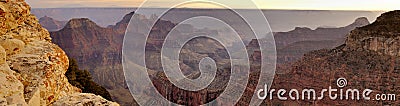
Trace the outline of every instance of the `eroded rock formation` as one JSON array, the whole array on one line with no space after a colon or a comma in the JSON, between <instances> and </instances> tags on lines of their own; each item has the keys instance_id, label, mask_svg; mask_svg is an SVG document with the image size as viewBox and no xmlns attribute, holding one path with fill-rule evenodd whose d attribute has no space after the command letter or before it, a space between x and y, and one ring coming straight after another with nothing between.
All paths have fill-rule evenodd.
<instances>
[{"instance_id":1,"label":"eroded rock formation","mask_svg":"<svg viewBox=\"0 0 400 106\"><path fill-rule=\"evenodd\" d=\"M45 17L41 17L39 20L39 22L42 26L43 27L47 29L49 31L57 31L63 28L67 22L65 21L59 21L47 16L43 16Z\"/></svg>"},{"instance_id":2,"label":"eroded rock formation","mask_svg":"<svg viewBox=\"0 0 400 106\"><path fill-rule=\"evenodd\" d=\"M42 28L35 16L31 14L29 5L22 0L1 0L0 3L0 77L0 105L50 105L57 101L60 102L59 99L67 97L73 94L78 94L82 91L68 83L68 81L64 74L67 70L68 66L68 57L61 48L51 42L50 34L46 29ZM81 101L78 98L77 101Z\"/></svg>"}]
</instances>

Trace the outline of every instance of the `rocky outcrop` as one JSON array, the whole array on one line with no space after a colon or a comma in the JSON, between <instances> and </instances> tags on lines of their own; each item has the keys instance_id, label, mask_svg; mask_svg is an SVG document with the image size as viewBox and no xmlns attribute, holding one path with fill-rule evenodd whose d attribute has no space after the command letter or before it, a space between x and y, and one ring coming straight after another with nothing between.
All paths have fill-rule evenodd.
<instances>
[{"instance_id":1,"label":"rocky outcrop","mask_svg":"<svg viewBox=\"0 0 400 106\"><path fill-rule=\"evenodd\" d=\"M30 7L22 0L2 0L0 3L0 77L1 80L0 85L0 105L50 105L59 99L76 93L80 93L80 89L72 86L64 75L68 67L68 57L61 48L51 42L50 34L46 29L42 28L35 16L30 14Z\"/></svg>"},{"instance_id":2,"label":"rocky outcrop","mask_svg":"<svg viewBox=\"0 0 400 106\"><path fill-rule=\"evenodd\" d=\"M400 19L400 11L393 11L381 15L373 24L360 28L357 29L352 31L347 38L346 43L349 47L375 51L381 54L385 54L393 56L400 56L400 25L399 27Z\"/></svg>"},{"instance_id":3,"label":"rocky outcrop","mask_svg":"<svg viewBox=\"0 0 400 106\"><path fill-rule=\"evenodd\" d=\"M49 31L57 31L63 28L67 22L63 21L59 21L47 16L43 16L45 17L41 17L39 20L39 22L42 26L43 27L47 29Z\"/></svg>"},{"instance_id":4,"label":"rocky outcrop","mask_svg":"<svg viewBox=\"0 0 400 106\"><path fill-rule=\"evenodd\" d=\"M5 63L1 63L0 70L0 81L1 79L0 86L1 86L0 91L2 91L0 94L0 105L27 105L24 98L24 85L19 81L17 76L15 76L16 73L10 69L8 65ZM4 61L6 60L1 60ZM2 92L5 91L7 92Z\"/></svg>"}]
</instances>

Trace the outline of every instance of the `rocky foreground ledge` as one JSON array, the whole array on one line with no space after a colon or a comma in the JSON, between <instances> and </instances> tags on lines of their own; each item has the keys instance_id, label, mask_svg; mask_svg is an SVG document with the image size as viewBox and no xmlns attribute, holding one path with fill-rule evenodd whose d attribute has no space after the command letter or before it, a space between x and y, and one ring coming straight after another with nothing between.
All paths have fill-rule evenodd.
<instances>
[{"instance_id":1,"label":"rocky foreground ledge","mask_svg":"<svg viewBox=\"0 0 400 106\"><path fill-rule=\"evenodd\" d=\"M108 101L101 97L91 94L81 93L81 90L71 85L64 74L67 70L69 63L68 58L64 51L56 45L52 43L49 33L46 29L42 28L35 16L31 14L29 5L22 0L0 0L0 105L27 105L31 106L48 105L118 105L117 103Z\"/></svg>"}]
</instances>

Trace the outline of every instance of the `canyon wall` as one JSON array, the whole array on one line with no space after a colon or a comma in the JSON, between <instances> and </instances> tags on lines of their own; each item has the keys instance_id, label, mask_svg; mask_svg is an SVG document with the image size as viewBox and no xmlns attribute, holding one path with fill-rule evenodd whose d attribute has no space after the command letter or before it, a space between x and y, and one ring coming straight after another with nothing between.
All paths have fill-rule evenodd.
<instances>
[{"instance_id":1,"label":"canyon wall","mask_svg":"<svg viewBox=\"0 0 400 106\"><path fill-rule=\"evenodd\" d=\"M35 16L31 14L29 5L23 0L1 0L0 3L0 77L1 80L0 85L0 105L51 105L55 102L63 104L65 101L59 101L65 98L74 98L73 94L79 94L81 90L69 84L65 75L64 75L67 70L69 61L67 56L63 50L51 42L51 38L49 33L46 29L42 28ZM82 104L89 102L104 104L117 105L116 103L107 101L105 102L100 102L93 99L89 99L86 101L82 101L84 99L75 99L74 101L81 101ZM103 100L100 96L95 98Z\"/></svg>"}]
</instances>

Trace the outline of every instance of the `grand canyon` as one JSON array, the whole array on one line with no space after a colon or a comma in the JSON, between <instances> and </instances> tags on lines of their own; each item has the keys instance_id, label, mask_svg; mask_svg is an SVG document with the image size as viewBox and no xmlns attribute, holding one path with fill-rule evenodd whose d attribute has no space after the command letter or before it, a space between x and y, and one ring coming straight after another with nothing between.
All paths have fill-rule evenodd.
<instances>
[{"instance_id":1,"label":"grand canyon","mask_svg":"<svg viewBox=\"0 0 400 106\"><path fill-rule=\"evenodd\" d=\"M337 77L344 77L352 81L349 86L359 88L365 88L376 87L377 92L390 93L398 93L396 89L398 65L398 40L396 24L386 21L399 21L399 11L394 11L383 14L375 20L374 16L381 12L352 12L347 14L354 14L352 21L338 21L338 23L349 22L342 26L322 24L327 21L313 22L321 26L310 24L306 27L293 24L280 26L275 21L271 22L272 29L275 39L277 51L277 69L272 88L322 88L334 84ZM134 30L138 33L146 33L138 26L145 26L150 27L150 22L156 20L157 16L149 14L134 14L134 12L123 9L127 14L112 25L108 25L100 21L100 25L88 18L75 18L68 21L59 21L50 17L61 17L54 14L63 9L38 9L36 13L44 17L39 20L43 26L51 31L52 41L65 50L68 56L76 59L81 68L89 70L95 81L106 88L114 100L122 105L137 105L130 94L124 78L124 74L122 70L122 41L129 22L137 26ZM170 83L164 74L159 60L160 50L166 35L178 24L174 23L193 15L184 10L178 10L160 20L153 26L150 35L153 39L147 41L146 49L148 53L145 57L153 61L146 61L154 85L163 96L176 103L183 105L199 105L210 102L218 97L224 89L230 69L226 62L228 58L224 48L219 43L209 39L197 39L185 46L183 56L190 57L195 60L182 59L181 69L186 76L194 78L199 75L197 64L202 57L211 57L217 61L218 67L218 79L214 80L220 84L211 84L207 89L196 92L185 92ZM250 97L254 92L254 87L258 82L260 67L260 58L257 39L247 41L246 46L250 54L251 70L248 89L236 105L248 105ZM313 101L293 101L265 100L263 104L276 105L366 105L370 104L383 105L397 104L397 102L380 102L368 101L364 102L351 101L341 102L329 100ZM196 30L201 30L189 25L186 33L192 33ZM326 11L306 11L312 14L327 14ZM275 16L268 16L269 10L265 10L267 19ZM45 16L43 11L55 11ZM223 10L217 10L214 14L223 13ZM282 11L284 13L291 13L295 11ZM296 11L302 15L305 11ZM338 15L347 13L339 11ZM58 19L65 20L66 16ZM328 11L328 13L335 13L335 11ZM206 32L213 33L212 29ZM190 10L205 12L201 10ZM322 16L314 18L325 18ZM200 53L198 51L208 51ZM71 11L67 9L63 11ZM292 30L284 31L292 28Z\"/></svg>"},{"instance_id":2,"label":"grand canyon","mask_svg":"<svg viewBox=\"0 0 400 106\"><path fill-rule=\"evenodd\" d=\"M388 106L400 104L398 98L400 91L400 10L317 10L275 9L249 9L195 8L171 8L161 16L160 11L168 9L164 7L127 8L123 7L84 7L50 8L31 7L29 3L39 7L39 1L29 0L0 0L0 106L102 106L177 105L197 106L202 105L233 105L242 106L258 104L270 106L336 105L355 106L383 105ZM204 77L211 78L210 82L194 82ZM292 90L299 90L301 95L294 99ZM148 83L143 83L135 78L149 78ZM199 90L187 89L187 87L199 87L208 84ZM365 97L365 90L370 90L370 100ZM337 94L333 98L330 89L336 89ZM58 5L64 1L50 1ZM165 70L180 69L174 73ZM361 93L362 99L355 99ZM179 74L184 77L174 79ZM262 91L266 98L260 97ZM169 54L174 51L178 56ZM184 38L192 38L185 42ZM288 92L282 93L282 89ZM282 96L287 98L283 101ZM205 21L200 19L210 19Z\"/></svg>"}]
</instances>

